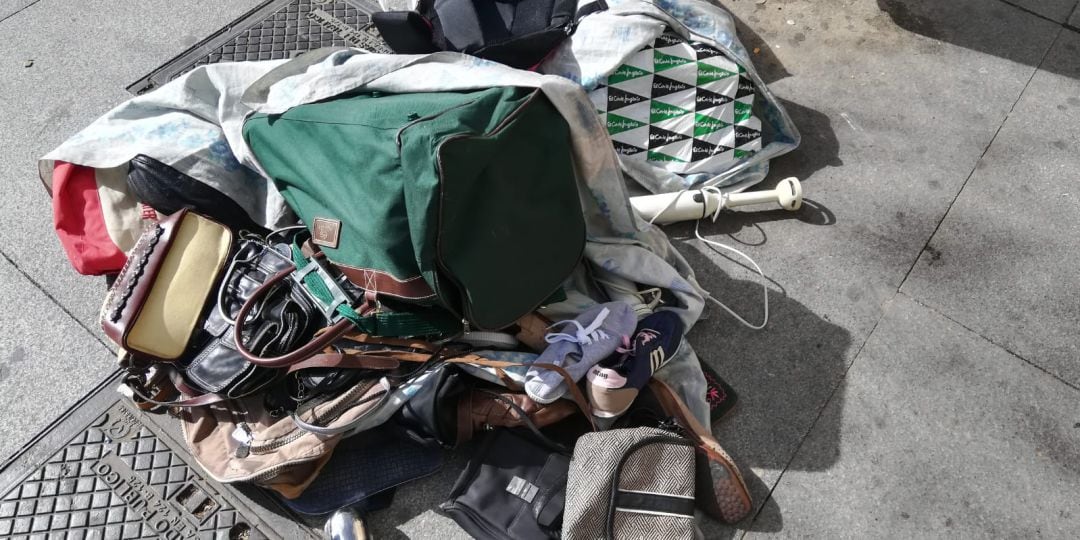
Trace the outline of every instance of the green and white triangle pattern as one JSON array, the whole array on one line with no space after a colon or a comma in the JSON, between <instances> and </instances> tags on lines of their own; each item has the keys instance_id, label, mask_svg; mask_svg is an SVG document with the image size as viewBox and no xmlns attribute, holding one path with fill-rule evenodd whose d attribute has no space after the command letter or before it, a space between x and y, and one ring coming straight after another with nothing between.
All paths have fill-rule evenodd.
<instances>
[{"instance_id":1,"label":"green and white triangle pattern","mask_svg":"<svg viewBox=\"0 0 1080 540\"><path fill-rule=\"evenodd\" d=\"M761 120L754 115L753 107L756 91L745 70L718 50L706 44L688 41L668 29L647 47L628 58L589 96L622 159L642 160L677 174L720 172L727 169L733 161L747 157L761 149Z\"/></svg>"}]
</instances>

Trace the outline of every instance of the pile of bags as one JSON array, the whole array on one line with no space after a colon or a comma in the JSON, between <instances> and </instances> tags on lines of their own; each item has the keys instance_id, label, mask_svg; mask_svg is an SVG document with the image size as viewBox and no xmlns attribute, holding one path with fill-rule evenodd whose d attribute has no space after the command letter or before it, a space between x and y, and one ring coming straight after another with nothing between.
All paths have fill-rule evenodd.
<instances>
[{"instance_id":1,"label":"pile of bags","mask_svg":"<svg viewBox=\"0 0 1080 540\"><path fill-rule=\"evenodd\" d=\"M388 505L395 487L438 470L445 450L478 439L468 464L440 510L477 538L588 538L693 537L695 507L724 522L738 522L752 507L738 468L711 436L701 366L684 335L700 316L706 295L661 230L642 221L628 205L626 178L655 193L706 184L739 190L764 178L769 158L794 148L799 135L755 73L723 10L695 0L603 3L520 2L511 10L487 13L478 2L434 0L410 12L381 13L375 23L398 55L371 55L355 50L319 50L288 61L209 65L118 107L41 160L42 176L53 197L57 232L76 270L113 280L100 314L103 330L119 347L127 395L144 410L175 412L194 459L218 482L251 482L270 490L296 512L320 516L345 507L368 512Z\"/></svg>"}]
</instances>

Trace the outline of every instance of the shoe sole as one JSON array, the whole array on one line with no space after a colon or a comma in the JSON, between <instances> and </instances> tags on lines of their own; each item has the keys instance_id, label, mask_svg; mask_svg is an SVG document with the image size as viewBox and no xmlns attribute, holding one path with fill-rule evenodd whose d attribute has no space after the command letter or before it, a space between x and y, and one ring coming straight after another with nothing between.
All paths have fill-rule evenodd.
<instances>
[{"instance_id":1,"label":"shoe sole","mask_svg":"<svg viewBox=\"0 0 1080 540\"><path fill-rule=\"evenodd\" d=\"M598 410L594 403L593 405L592 415L598 418L607 419L617 418L621 416L627 412L631 407L627 407L621 411L615 412L602 410Z\"/></svg>"},{"instance_id":2,"label":"shoe sole","mask_svg":"<svg viewBox=\"0 0 1080 540\"><path fill-rule=\"evenodd\" d=\"M715 464L722 466L726 473L723 478L718 478L710 471L716 507L704 509L725 523L735 523L745 518L752 509L752 501L741 472L732 459L712 436L711 431L705 428L692 414L669 386L657 379L651 379L649 386L667 413L672 414L681 425L689 430L705 453L710 465ZM709 506L711 501L703 501Z\"/></svg>"}]
</instances>

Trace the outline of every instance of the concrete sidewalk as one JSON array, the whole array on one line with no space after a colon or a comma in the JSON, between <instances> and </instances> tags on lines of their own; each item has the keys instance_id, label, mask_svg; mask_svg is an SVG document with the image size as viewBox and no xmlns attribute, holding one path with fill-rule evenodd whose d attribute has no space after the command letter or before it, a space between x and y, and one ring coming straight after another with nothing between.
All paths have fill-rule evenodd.
<instances>
[{"instance_id":1,"label":"concrete sidewalk","mask_svg":"<svg viewBox=\"0 0 1080 540\"><path fill-rule=\"evenodd\" d=\"M756 535L831 537L1080 537L1080 221L1080 11L1075 0L832 0L729 0L723 3L739 19L741 35L769 86L781 97L804 136L800 150L775 162L771 181L791 175L802 178L809 201L797 215L777 211L729 215L701 231L752 255L770 276L771 322L766 331L748 331L717 309L690 334L695 348L742 396L737 411L715 427L718 437L746 471L759 511L734 529L702 520L708 538ZM0 312L0 455L10 454L112 369L112 354L95 327L104 283L74 274L52 232L49 201L37 179L35 160L124 98L128 84L257 4L258 0L168 2L164 0L0 0L0 174L10 188L0 200L0 286L7 308ZM443 500L465 457L457 454L442 473L399 491L393 507L371 517L378 537L465 537L460 528L429 510ZM758 314L761 292L750 271L694 239L689 224L668 228L706 287L740 312Z\"/></svg>"}]
</instances>

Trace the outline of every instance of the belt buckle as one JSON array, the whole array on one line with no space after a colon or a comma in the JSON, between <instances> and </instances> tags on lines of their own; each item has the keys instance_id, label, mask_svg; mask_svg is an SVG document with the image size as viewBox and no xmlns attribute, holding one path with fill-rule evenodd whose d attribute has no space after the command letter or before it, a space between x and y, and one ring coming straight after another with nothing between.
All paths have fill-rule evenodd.
<instances>
[{"instance_id":1,"label":"belt buckle","mask_svg":"<svg viewBox=\"0 0 1080 540\"><path fill-rule=\"evenodd\" d=\"M318 306L327 320L331 323L335 323L344 318L336 309L342 304L351 305L351 300L347 294L318 259L311 257L303 268L298 268L290 274L290 278L299 285ZM304 284L304 278L313 272L316 273L327 288L331 295L331 300L328 302L311 293Z\"/></svg>"}]
</instances>

